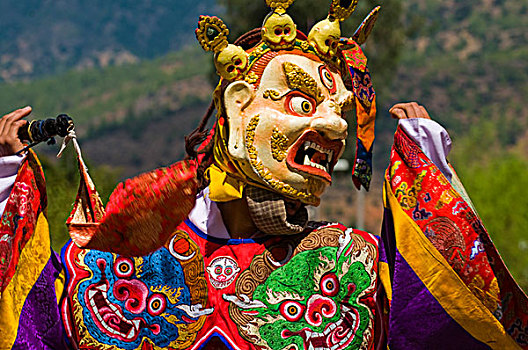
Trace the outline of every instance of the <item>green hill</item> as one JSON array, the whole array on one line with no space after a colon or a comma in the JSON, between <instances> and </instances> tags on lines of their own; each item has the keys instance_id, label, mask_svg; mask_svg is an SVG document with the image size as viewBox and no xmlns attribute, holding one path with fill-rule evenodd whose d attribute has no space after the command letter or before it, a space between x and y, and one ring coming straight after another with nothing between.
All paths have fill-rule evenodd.
<instances>
[{"instance_id":1,"label":"green hill","mask_svg":"<svg viewBox=\"0 0 528 350\"><path fill-rule=\"evenodd\" d=\"M457 135L461 135L484 120L491 120L497 128L501 145L508 146L516 143L525 136L528 125L528 107L525 102L528 95L528 4L525 0L468 2L462 0L443 2L424 0L414 0L406 3L406 16L411 33L404 46L402 58L392 91L392 99L398 100L414 98L425 104L437 118L443 121L447 127Z\"/></svg>"},{"instance_id":2,"label":"green hill","mask_svg":"<svg viewBox=\"0 0 528 350\"><path fill-rule=\"evenodd\" d=\"M153 58L182 48L194 40L189 34L194 30L198 16L215 6L214 0L201 0L155 1L137 0L133 1L69 0L40 1L36 0L2 0L0 5L0 80L10 81L63 72L72 68L104 67L109 65L135 62L144 58Z\"/></svg>"},{"instance_id":3,"label":"green hill","mask_svg":"<svg viewBox=\"0 0 528 350\"><path fill-rule=\"evenodd\" d=\"M30 104L34 107L33 118L40 119L55 116L60 113L67 113L74 119L78 136L87 158L92 159L95 163L121 167L124 176L131 176L141 171L171 162L183 156L183 136L190 132L206 109L211 95L211 89L207 80L209 56L197 48L169 54L159 58L126 65L87 69L82 71L72 71L51 77L27 82L8 83L0 84L0 110L7 111L19 106ZM40 146L45 151L49 148Z\"/></svg>"},{"instance_id":4,"label":"green hill","mask_svg":"<svg viewBox=\"0 0 528 350\"><path fill-rule=\"evenodd\" d=\"M526 290L528 286L528 239L526 234L528 202L528 187L526 183L528 168L528 36L528 3L524 0L489 0L474 2L459 0L441 2L429 0L412 0L404 3L404 16L409 35L402 50L402 57L391 91L391 101L415 100L425 105L435 119L448 128L454 141L451 159L465 184L483 221L513 274Z\"/></svg>"},{"instance_id":5,"label":"green hill","mask_svg":"<svg viewBox=\"0 0 528 350\"><path fill-rule=\"evenodd\" d=\"M157 167L169 164L181 159L184 154L183 139L196 125L208 106L212 90L208 82L208 76L210 56L197 47L149 60L117 66L85 69L81 71L73 70L57 75L25 82L6 83L0 84L0 110L5 112L27 104L33 105L34 110L29 119L41 119L55 116L60 113L67 113L74 119L78 137L84 156L101 196L106 200L118 180ZM48 184L49 208L48 212L54 249L59 250L68 237L64 223L70 211L79 183L75 160L70 149L61 160L54 160L52 155L58 151L58 146L50 147L42 143L37 149L42 161Z\"/></svg>"}]
</instances>

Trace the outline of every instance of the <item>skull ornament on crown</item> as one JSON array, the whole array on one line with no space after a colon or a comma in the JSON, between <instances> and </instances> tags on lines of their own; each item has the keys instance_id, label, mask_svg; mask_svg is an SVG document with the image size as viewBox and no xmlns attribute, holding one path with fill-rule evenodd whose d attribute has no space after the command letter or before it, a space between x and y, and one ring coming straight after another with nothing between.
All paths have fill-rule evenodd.
<instances>
[{"instance_id":1,"label":"skull ornament on crown","mask_svg":"<svg viewBox=\"0 0 528 350\"><path fill-rule=\"evenodd\" d=\"M260 29L259 41L244 44L245 48L227 42L228 28L218 17L201 16L196 33L198 41L205 50L215 52L215 68L222 79L215 92L217 119L214 141L214 163L209 169L211 199L225 201L241 197L245 184L270 190L284 197L311 205L319 205L321 195L332 180L332 170L343 152L347 135L347 124L342 113L355 107L358 120L358 147L354 172L356 186L363 185L367 190L370 179L371 150L374 133L375 103L369 74L364 65L366 59L355 39L360 38L363 43L376 20L379 8L374 9L351 38L341 38L340 25L354 10L358 0L332 0L328 17L314 26L307 37L296 29L296 25L286 11L293 0L265 0L272 9Z\"/></svg>"},{"instance_id":2,"label":"skull ornament on crown","mask_svg":"<svg viewBox=\"0 0 528 350\"><path fill-rule=\"evenodd\" d=\"M296 26L290 16L285 13L279 13L274 11L265 19L264 24L261 30L262 38L272 49L286 49L292 46L297 35Z\"/></svg>"}]
</instances>

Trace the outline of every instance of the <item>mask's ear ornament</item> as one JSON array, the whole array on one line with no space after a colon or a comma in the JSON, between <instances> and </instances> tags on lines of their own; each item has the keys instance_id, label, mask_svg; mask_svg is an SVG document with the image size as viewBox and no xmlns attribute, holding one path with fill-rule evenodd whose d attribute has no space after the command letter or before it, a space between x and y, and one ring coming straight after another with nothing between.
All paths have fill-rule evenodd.
<instances>
[{"instance_id":1,"label":"mask's ear ornament","mask_svg":"<svg viewBox=\"0 0 528 350\"><path fill-rule=\"evenodd\" d=\"M286 13L286 9L293 3L293 0L286 0L280 1L270 0L266 0L267 5L272 8L272 12L266 17L262 26L261 33L262 38L273 50L288 49L294 45L297 34L297 28L292 18Z\"/></svg>"},{"instance_id":2,"label":"mask's ear ornament","mask_svg":"<svg viewBox=\"0 0 528 350\"><path fill-rule=\"evenodd\" d=\"M231 81L239 80L243 79L248 69L248 57L245 51L240 47L229 43L227 39L229 32L227 27L220 18L212 16L200 16L197 28L195 32L198 41L205 51L211 51L215 53L214 63L218 74L226 80Z\"/></svg>"}]
</instances>

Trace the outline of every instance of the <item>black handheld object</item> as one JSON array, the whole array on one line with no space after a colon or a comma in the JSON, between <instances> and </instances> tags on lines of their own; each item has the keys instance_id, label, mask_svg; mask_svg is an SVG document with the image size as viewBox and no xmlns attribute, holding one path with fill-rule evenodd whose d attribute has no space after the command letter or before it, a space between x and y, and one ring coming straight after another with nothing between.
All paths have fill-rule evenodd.
<instances>
[{"instance_id":1,"label":"black handheld object","mask_svg":"<svg viewBox=\"0 0 528 350\"><path fill-rule=\"evenodd\" d=\"M36 144L45 141L50 140L55 136L65 137L74 126L73 121L67 114L60 114L55 119L51 118L43 120L34 120L28 123L19 129L18 134L19 139L23 141L28 141L32 144Z\"/></svg>"}]
</instances>

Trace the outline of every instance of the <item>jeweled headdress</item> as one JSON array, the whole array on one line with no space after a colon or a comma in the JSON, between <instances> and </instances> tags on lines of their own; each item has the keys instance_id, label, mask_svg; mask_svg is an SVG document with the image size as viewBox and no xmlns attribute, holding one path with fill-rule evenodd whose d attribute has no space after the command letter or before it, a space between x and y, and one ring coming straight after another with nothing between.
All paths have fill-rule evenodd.
<instances>
[{"instance_id":1,"label":"jeweled headdress","mask_svg":"<svg viewBox=\"0 0 528 350\"><path fill-rule=\"evenodd\" d=\"M368 190L372 172L372 146L374 139L374 124L376 111L375 96L367 66L367 60L360 47L369 35L378 16L379 6L370 12L351 38L341 38L340 23L348 18L353 12L357 4L357 0L332 0L327 18L314 25L307 36L298 31L293 19L286 12L294 0L264 0L272 10L266 17L260 30L260 41L248 49L228 42L229 29L219 17L200 16L196 36L203 49L214 53L214 62L217 72L221 79L215 98L218 119L215 142L215 158L219 171L235 173L234 178L242 179L244 175L236 166L236 162L231 162L225 141L228 133L226 129L222 103L218 91L227 84L238 81L244 81L253 86L258 87L262 73L267 63L275 56L289 53L310 55L319 59L339 71L347 89L353 93L351 104L355 104L357 124L357 139L356 158L353 171L353 180L358 189L362 186ZM319 200L279 184L277 189L272 182L265 184L290 198L300 198L304 203L317 204ZM243 185L240 181L232 181L229 191L233 194L217 200L227 200L241 196ZM265 183L266 174L258 174ZM295 65L283 69L295 70ZM228 182L224 176L222 180L223 185Z\"/></svg>"}]
</instances>

